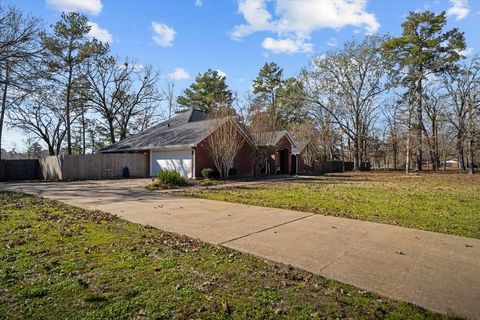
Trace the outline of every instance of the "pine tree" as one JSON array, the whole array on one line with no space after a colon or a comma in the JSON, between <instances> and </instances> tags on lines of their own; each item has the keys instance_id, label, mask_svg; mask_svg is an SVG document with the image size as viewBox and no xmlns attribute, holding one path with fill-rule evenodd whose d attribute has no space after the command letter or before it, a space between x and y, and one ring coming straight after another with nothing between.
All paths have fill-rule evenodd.
<instances>
[{"instance_id":1,"label":"pine tree","mask_svg":"<svg viewBox=\"0 0 480 320\"><path fill-rule=\"evenodd\" d=\"M177 98L177 102L180 107L187 108L196 108L208 112L222 108L230 108L233 101L233 92L228 87L226 83L226 77L219 74L219 72L215 70L209 69L208 71L202 74L198 74L194 82L184 91L182 95Z\"/></svg>"},{"instance_id":2,"label":"pine tree","mask_svg":"<svg viewBox=\"0 0 480 320\"><path fill-rule=\"evenodd\" d=\"M403 32L400 37L393 38L385 42L383 48L383 52L384 56L396 63L399 69L403 75L402 80L404 86L408 88L414 88L414 100L417 122L415 127L417 134L417 144L416 169L421 172L423 158L422 154L423 114L422 98L423 94L423 84L426 77L431 74L437 74L455 67L454 63L461 58L459 51L465 49L465 41L463 33L454 28L448 31L443 31L447 21L445 11L438 14L428 11L424 12L411 12L404 23L402 23Z\"/></svg>"}]
</instances>

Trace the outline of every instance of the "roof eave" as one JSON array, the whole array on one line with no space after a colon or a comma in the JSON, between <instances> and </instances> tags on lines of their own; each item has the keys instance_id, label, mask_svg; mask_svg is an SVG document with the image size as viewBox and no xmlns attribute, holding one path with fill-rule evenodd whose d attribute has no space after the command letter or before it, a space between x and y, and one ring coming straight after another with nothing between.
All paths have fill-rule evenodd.
<instances>
[{"instance_id":1,"label":"roof eave","mask_svg":"<svg viewBox=\"0 0 480 320\"><path fill-rule=\"evenodd\" d=\"M117 153L126 152L147 151L156 151L177 150L181 150L188 149L192 148L196 146L195 144L186 144L182 145L178 145L156 146L151 146L139 148L114 149L102 151L102 150L98 151L101 153Z\"/></svg>"}]
</instances>

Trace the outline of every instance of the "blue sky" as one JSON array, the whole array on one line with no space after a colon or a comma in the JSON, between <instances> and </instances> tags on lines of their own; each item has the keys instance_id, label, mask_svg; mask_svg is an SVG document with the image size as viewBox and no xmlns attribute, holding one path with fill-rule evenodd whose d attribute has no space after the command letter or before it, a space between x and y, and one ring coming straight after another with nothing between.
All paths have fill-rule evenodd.
<instances>
[{"instance_id":1,"label":"blue sky","mask_svg":"<svg viewBox=\"0 0 480 320\"><path fill-rule=\"evenodd\" d=\"M468 48L466 54L471 55L480 51L480 1L456 0L426 0L420 1L380 0L202 0L129 0L0 0L1 5L14 5L43 19L47 27L59 19L61 11L80 11L86 14L92 23L92 35L110 43L113 54L132 57L142 64L151 64L161 71L165 80L174 79L179 92L190 84L198 73L210 68L219 70L227 75L227 84L241 96L248 90L262 65L266 62L274 61L284 69L286 76L295 75L314 56L339 47L346 41L360 38L373 33L397 35L401 32L401 25L409 11L426 10L437 12L444 10L448 12L448 28L457 27L465 33ZM26 136L14 129L8 129L1 144L9 150L15 146L21 150Z\"/></svg>"}]
</instances>

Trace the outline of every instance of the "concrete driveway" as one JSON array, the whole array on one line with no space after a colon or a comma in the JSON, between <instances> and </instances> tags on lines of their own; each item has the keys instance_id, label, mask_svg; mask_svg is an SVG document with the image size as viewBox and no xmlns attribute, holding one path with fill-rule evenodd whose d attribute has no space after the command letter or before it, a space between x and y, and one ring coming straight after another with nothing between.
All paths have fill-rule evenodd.
<instances>
[{"instance_id":1,"label":"concrete driveway","mask_svg":"<svg viewBox=\"0 0 480 320\"><path fill-rule=\"evenodd\" d=\"M103 210L117 215L124 219L196 238L217 245L221 245L271 260L287 264L399 300L405 300L437 312L470 319L480 319L480 240L367 222L285 210L259 207L206 200L176 197L169 194L148 191L143 188L149 180L137 180L89 181L77 182L0 184L0 189L24 192L59 200L82 208Z\"/></svg>"}]
</instances>

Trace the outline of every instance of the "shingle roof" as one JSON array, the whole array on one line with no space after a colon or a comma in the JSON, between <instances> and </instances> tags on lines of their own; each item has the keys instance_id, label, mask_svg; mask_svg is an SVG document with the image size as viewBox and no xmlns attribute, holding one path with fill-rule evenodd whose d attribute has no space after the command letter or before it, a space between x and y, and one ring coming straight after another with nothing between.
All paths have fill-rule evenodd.
<instances>
[{"instance_id":1,"label":"shingle roof","mask_svg":"<svg viewBox=\"0 0 480 320\"><path fill-rule=\"evenodd\" d=\"M300 154L305 148L308 144L306 141L298 140L293 141L295 142L296 147L292 148L292 154Z\"/></svg>"},{"instance_id":2,"label":"shingle roof","mask_svg":"<svg viewBox=\"0 0 480 320\"><path fill-rule=\"evenodd\" d=\"M99 150L103 153L110 152L135 151L154 149L163 149L184 148L193 147L206 137L211 129L210 126L206 125L207 117L207 113L196 109L191 109L152 127L138 134L129 137L116 143Z\"/></svg>"},{"instance_id":3,"label":"shingle roof","mask_svg":"<svg viewBox=\"0 0 480 320\"><path fill-rule=\"evenodd\" d=\"M256 138L255 140L259 146L273 146L277 145L284 136L288 136L287 137L292 143L292 147L295 147L295 143L287 130L281 130L279 131L257 134L252 134L257 137Z\"/></svg>"}]
</instances>

